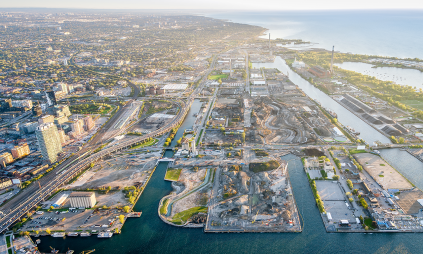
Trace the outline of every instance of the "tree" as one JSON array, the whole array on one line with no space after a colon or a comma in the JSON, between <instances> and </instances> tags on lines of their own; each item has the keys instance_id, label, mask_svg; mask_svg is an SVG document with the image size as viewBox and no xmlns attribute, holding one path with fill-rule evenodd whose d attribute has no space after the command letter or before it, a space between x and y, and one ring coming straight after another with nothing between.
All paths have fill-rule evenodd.
<instances>
[{"instance_id":1,"label":"tree","mask_svg":"<svg viewBox=\"0 0 423 254\"><path fill-rule=\"evenodd\" d=\"M346 181L348 186L352 191L353 188L353 184L351 180L350 179L346 179L348 180Z\"/></svg>"},{"instance_id":2,"label":"tree","mask_svg":"<svg viewBox=\"0 0 423 254\"><path fill-rule=\"evenodd\" d=\"M109 191L113 188L110 186L108 186L107 189Z\"/></svg>"},{"instance_id":3,"label":"tree","mask_svg":"<svg viewBox=\"0 0 423 254\"><path fill-rule=\"evenodd\" d=\"M333 178L333 180L339 180L339 176L338 175L334 175Z\"/></svg>"},{"instance_id":4,"label":"tree","mask_svg":"<svg viewBox=\"0 0 423 254\"><path fill-rule=\"evenodd\" d=\"M362 215L360 215L359 219L362 224L364 221L364 217L363 219Z\"/></svg>"},{"instance_id":5,"label":"tree","mask_svg":"<svg viewBox=\"0 0 423 254\"><path fill-rule=\"evenodd\" d=\"M39 235L39 231L37 229L35 232L36 235Z\"/></svg>"},{"instance_id":6,"label":"tree","mask_svg":"<svg viewBox=\"0 0 423 254\"><path fill-rule=\"evenodd\" d=\"M119 215L119 220L121 224L124 224L125 218L125 216L123 215Z\"/></svg>"},{"instance_id":7,"label":"tree","mask_svg":"<svg viewBox=\"0 0 423 254\"><path fill-rule=\"evenodd\" d=\"M48 228L45 230L47 234L51 234L51 230Z\"/></svg>"},{"instance_id":8,"label":"tree","mask_svg":"<svg viewBox=\"0 0 423 254\"><path fill-rule=\"evenodd\" d=\"M353 198L349 198L349 202L353 203L351 202L353 202Z\"/></svg>"},{"instance_id":9,"label":"tree","mask_svg":"<svg viewBox=\"0 0 423 254\"><path fill-rule=\"evenodd\" d=\"M129 206L125 206L124 205L123 210L125 213L129 213L130 209L130 207Z\"/></svg>"}]
</instances>

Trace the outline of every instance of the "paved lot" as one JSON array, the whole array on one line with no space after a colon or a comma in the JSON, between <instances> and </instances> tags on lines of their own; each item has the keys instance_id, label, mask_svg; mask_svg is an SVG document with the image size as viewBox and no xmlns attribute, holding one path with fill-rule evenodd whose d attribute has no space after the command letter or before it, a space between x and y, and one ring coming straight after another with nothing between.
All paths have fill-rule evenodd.
<instances>
[{"instance_id":1,"label":"paved lot","mask_svg":"<svg viewBox=\"0 0 423 254\"><path fill-rule=\"evenodd\" d=\"M0 254L7 254L7 246L6 241L6 237L3 233L3 235L0 235Z\"/></svg>"},{"instance_id":2,"label":"paved lot","mask_svg":"<svg viewBox=\"0 0 423 254\"><path fill-rule=\"evenodd\" d=\"M419 190L414 190L412 191L406 192L402 192L398 195L399 199L397 202L401 207L404 211L405 213L410 214L414 214L418 213L421 208L421 205L416 201L419 199L423 199L423 192Z\"/></svg>"},{"instance_id":3,"label":"paved lot","mask_svg":"<svg viewBox=\"0 0 423 254\"><path fill-rule=\"evenodd\" d=\"M339 201L343 201L346 199L345 198L342 191L339 186L338 183L334 183L333 181L321 180L323 181L316 181L316 186L322 201L330 200ZM324 201L325 205L326 207L326 201L325 203Z\"/></svg>"},{"instance_id":4,"label":"paved lot","mask_svg":"<svg viewBox=\"0 0 423 254\"><path fill-rule=\"evenodd\" d=\"M354 156L357 160L370 175L386 190L391 189L407 190L413 188L411 184L400 174L386 162L378 156L373 154L367 153L362 153L360 154L355 154Z\"/></svg>"},{"instance_id":5,"label":"paved lot","mask_svg":"<svg viewBox=\"0 0 423 254\"><path fill-rule=\"evenodd\" d=\"M338 222L342 220L348 219L350 222L354 222L356 217L356 216L353 215L353 210L348 209L345 202L343 201L324 201L324 204L326 212L330 213L334 222Z\"/></svg>"}]
</instances>

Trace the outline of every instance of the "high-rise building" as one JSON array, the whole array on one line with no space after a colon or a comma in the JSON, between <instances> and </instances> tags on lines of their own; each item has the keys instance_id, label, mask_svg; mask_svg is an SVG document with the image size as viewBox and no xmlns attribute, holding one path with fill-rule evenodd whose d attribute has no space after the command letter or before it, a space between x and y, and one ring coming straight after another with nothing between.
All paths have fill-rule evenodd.
<instances>
[{"instance_id":1,"label":"high-rise building","mask_svg":"<svg viewBox=\"0 0 423 254\"><path fill-rule=\"evenodd\" d=\"M33 105L32 112L34 116L38 116L42 115L42 109L40 105L39 104L38 102L37 104Z\"/></svg>"},{"instance_id":2,"label":"high-rise building","mask_svg":"<svg viewBox=\"0 0 423 254\"><path fill-rule=\"evenodd\" d=\"M39 125L36 130L36 136L38 141L38 145L42 155L44 159L52 163L56 161L58 153L62 152L62 148L58 131L56 125L50 122L51 123L44 123Z\"/></svg>"},{"instance_id":3,"label":"high-rise building","mask_svg":"<svg viewBox=\"0 0 423 254\"><path fill-rule=\"evenodd\" d=\"M51 91L46 91L45 94L46 94L47 104L48 106L52 106L57 105L57 103L55 93L53 90L49 90Z\"/></svg>"},{"instance_id":4,"label":"high-rise building","mask_svg":"<svg viewBox=\"0 0 423 254\"><path fill-rule=\"evenodd\" d=\"M45 115L41 117L38 120L40 124L47 123L53 123L54 121L54 116L50 115Z\"/></svg>"},{"instance_id":5,"label":"high-rise building","mask_svg":"<svg viewBox=\"0 0 423 254\"><path fill-rule=\"evenodd\" d=\"M36 122L32 122L30 123L25 123L19 126L21 132L25 134L27 134L35 132L36 128L38 125L38 123Z\"/></svg>"},{"instance_id":6,"label":"high-rise building","mask_svg":"<svg viewBox=\"0 0 423 254\"><path fill-rule=\"evenodd\" d=\"M197 153L195 139L192 139L190 142L191 149L191 153L194 154L196 154Z\"/></svg>"},{"instance_id":7,"label":"high-rise building","mask_svg":"<svg viewBox=\"0 0 423 254\"><path fill-rule=\"evenodd\" d=\"M12 109L12 100L10 99L4 99L0 101L0 110L1 112L9 110L11 107Z\"/></svg>"},{"instance_id":8,"label":"high-rise building","mask_svg":"<svg viewBox=\"0 0 423 254\"><path fill-rule=\"evenodd\" d=\"M75 136L77 136L84 132L84 127L83 129L84 123L85 122L81 119L76 119L76 120L69 122L68 122L71 128L71 129Z\"/></svg>"},{"instance_id":9,"label":"high-rise building","mask_svg":"<svg viewBox=\"0 0 423 254\"><path fill-rule=\"evenodd\" d=\"M59 129L58 131L60 142L63 145L69 138L65 133L63 129Z\"/></svg>"},{"instance_id":10,"label":"high-rise building","mask_svg":"<svg viewBox=\"0 0 423 254\"><path fill-rule=\"evenodd\" d=\"M11 154L7 152L6 152L0 155L0 162L1 166L5 168L6 166L6 164L8 164L14 161L13 160L12 154Z\"/></svg>"},{"instance_id":11,"label":"high-rise building","mask_svg":"<svg viewBox=\"0 0 423 254\"><path fill-rule=\"evenodd\" d=\"M69 120L67 116L63 115L60 116L54 119L54 123L57 125L60 125L68 121Z\"/></svg>"},{"instance_id":12,"label":"high-rise building","mask_svg":"<svg viewBox=\"0 0 423 254\"><path fill-rule=\"evenodd\" d=\"M68 94L69 90L68 92L68 88L67 84L60 82L56 84L56 88L53 90L58 91L60 91L64 93L64 94Z\"/></svg>"},{"instance_id":13,"label":"high-rise building","mask_svg":"<svg viewBox=\"0 0 423 254\"><path fill-rule=\"evenodd\" d=\"M11 152L13 156L15 159L21 158L30 154L30 150L28 144L26 143L23 144L19 146L15 146L12 150L11 148Z\"/></svg>"},{"instance_id":14,"label":"high-rise building","mask_svg":"<svg viewBox=\"0 0 423 254\"><path fill-rule=\"evenodd\" d=\"M86 116L88 117L83 118L84 124L84 129L87 131L91 130L94 126L94 122L91 116Z\"/></svg>"}]
</instances>

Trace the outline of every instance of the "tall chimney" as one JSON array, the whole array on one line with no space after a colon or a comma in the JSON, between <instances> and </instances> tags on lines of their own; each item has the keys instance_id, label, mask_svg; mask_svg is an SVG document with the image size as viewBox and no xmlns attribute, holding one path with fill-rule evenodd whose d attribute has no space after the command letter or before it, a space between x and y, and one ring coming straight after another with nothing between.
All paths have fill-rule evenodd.
<instances>
[{"instance_id":1,"label":"tall chimney","mask_svg":"<svg viewBox=\"0 0 423 254\"><path fill-rule=\"evenodd\" d=\"M269 54L272 55L271 50L270 36L270 32L269 34Z\"/></svg>"},{"instance_id":2,"label":"tall chimney","mask_svg":"<svg viewBox=\"0 0 423 254\"><path fill-rule=\"evenodd\" d=\"M333 64L334 50L334 45L332 51L331 64L330 69L330 73L333 74Z\"/></svg>"}]
</instances>

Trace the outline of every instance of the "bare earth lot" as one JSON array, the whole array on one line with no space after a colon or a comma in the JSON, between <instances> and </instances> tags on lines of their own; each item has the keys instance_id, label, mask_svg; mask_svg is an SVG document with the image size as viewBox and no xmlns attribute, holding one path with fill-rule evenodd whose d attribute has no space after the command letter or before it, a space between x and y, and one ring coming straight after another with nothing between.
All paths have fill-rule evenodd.
<instances>
[{"instance_id":1,"label":"bare earth lot","mask_svg":"<svg viewBox=\"0 0 423 254\"><path fill-rule=\"evenodd\" d=\"M370 175L386 190L391 189L407 190L413 188L411 184L400 174L386 162L378 156L373 154L367 153L361 153L359 154L355 154L354 156L357 160Z\"/></svg>"}]
</instances>

